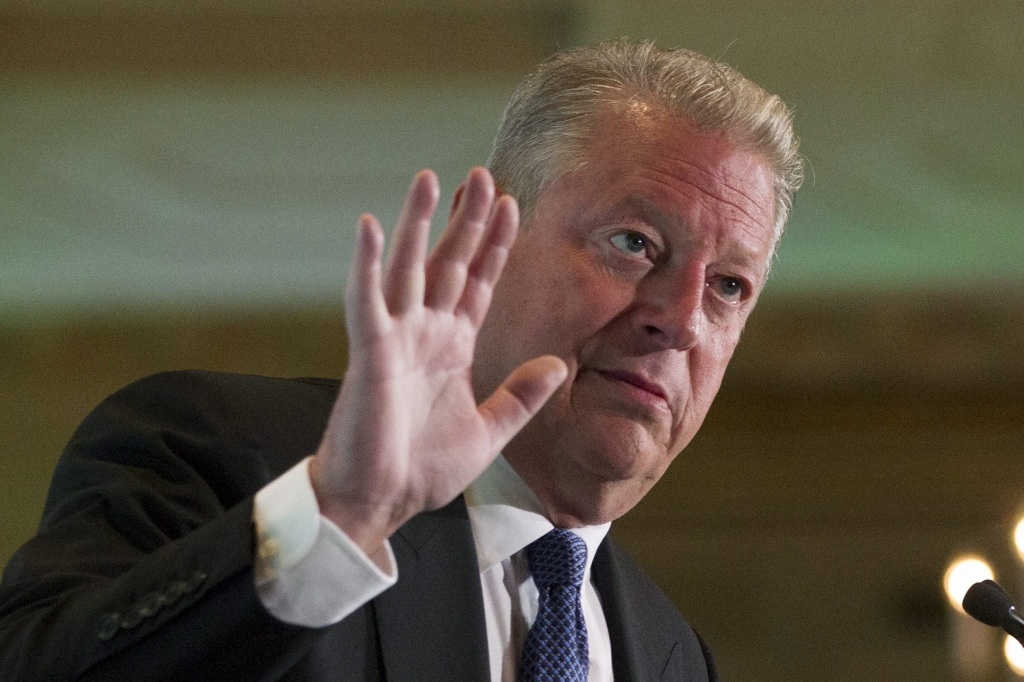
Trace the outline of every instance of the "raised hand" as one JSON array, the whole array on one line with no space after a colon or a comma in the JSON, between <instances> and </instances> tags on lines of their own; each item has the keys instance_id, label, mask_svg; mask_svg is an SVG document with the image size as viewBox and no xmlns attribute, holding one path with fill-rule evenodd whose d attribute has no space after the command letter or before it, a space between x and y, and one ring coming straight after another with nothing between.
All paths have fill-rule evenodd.
<instances>
[{"instance_id":1,"label":"raised hand","mask_svg":"<svg viewBox=\"0 0 1024 682\"><path fill-rule=\"evenodd\" d=\"M363 215L346 292L346 323L349 341L349 366L322 442L309 469L321 512L373 557L383 548L383 541L415 513L447 504L484 470L502 448L540 408L566 376L565 363L551 355L534 359L518 367L490 397L477 406L471 386L471 370L476 337L518 228L518 206L510 196L495 197L494 183L485 168L474 168L466 178L458 205L436 249L426 258L430 221L438 201L439 187L431 171L421 171L413 181L395 231L385 267L381 264L384 234L375 217Z\"/></svg>"}]
</instances>

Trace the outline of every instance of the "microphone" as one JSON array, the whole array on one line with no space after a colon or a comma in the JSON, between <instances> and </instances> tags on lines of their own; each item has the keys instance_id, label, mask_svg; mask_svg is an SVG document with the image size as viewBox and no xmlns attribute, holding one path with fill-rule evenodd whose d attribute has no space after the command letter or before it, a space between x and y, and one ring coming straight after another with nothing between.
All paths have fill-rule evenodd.
<instances>
[{"instance_id":1,"label":"microphone","mask_svg":"<svg viewBox=\"0 0 1024 682\"><path fill-rule=\"evenodd\" d=\"M963 599L963 607L967 614L985 624L1001 628L1024 645L1024 619L1017 612L1008 594L994 580L986 580L976 583L969 588Z\"/></svg>"}]
</instances>

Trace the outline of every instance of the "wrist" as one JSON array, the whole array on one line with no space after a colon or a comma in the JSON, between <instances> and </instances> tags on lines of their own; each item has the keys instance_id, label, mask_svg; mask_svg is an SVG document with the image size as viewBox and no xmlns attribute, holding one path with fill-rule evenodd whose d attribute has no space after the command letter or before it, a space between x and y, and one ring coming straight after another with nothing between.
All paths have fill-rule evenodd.
<instances>
[{"instance_id":1,"label":"wrist","mask_svg":"<svg viewBox=\"0 0 1024 682\"><path fill-rule=\"evenodd\" d=\"M395 513L393 507L376 501L370 502L363 498L351 499L338 494L325 484L321 463L318 457L314 456L310 459L308 472L310 481L319 509L319 513L340 529L349 539L379 565L383 566L389 564L385 542L402 523L394 521L399 515Z\"/></svg>"}]
</instances>

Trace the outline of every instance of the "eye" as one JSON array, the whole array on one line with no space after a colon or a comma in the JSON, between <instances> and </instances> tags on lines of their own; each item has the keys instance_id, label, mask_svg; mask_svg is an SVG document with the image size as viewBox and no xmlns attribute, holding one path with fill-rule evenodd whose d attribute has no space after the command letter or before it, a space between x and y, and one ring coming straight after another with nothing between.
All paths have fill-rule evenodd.
<instances>
[{"instance_id":1,"label":"eye","mask_svg":"<svg viewBox=\"0 0 1024 682\"><path fill-rule=\"evenodd\" d=\"M737 302L744 299L746 287L743 280L735 277L723 276L716 279L708 283L708 286L714 288L717 293L725 300L729 302Z\"/></svg>"},{"instance_id":2,"label":"eye","mask_svg":"<svg viewBox=\"0 0 1024 682\"><path fill-rule=\"evenodd\" d=\"M610 240L615 247L624 253L635 256L640 255L646 255L650 245L650 240L643 234L636 232L625 232L614 236Z\"/></svg>"}]
</instances>

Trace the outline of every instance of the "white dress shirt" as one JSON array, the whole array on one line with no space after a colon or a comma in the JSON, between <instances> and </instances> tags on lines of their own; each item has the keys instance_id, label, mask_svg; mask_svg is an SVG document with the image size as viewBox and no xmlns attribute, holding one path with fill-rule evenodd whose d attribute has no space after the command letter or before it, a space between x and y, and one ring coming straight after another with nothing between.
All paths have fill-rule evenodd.
<instances>
[{"instance_id":1,"label":"white dress shirt","mask_svg":"<svg viewBox=\"0 0 1024 682\"><path fill-rule=\"evenodd\" d=\"M334 624L395 583L398 573L391 547L387 544L388 566L381 569L333 523L321 516L308 477L308 458L262 489L255 498L254 515L257 531L256 586L264 606L281 621L312 627ZM523 641L537 614L538 591L529 573L524 548L554 527L544 515L540 501L501 455L464 493L479 562L492 682L514 682ZM610 524L571 530L587 544L587 558L581 596L587 630L590 667L587 682L612 682L610 639L599 597L589 578L594 552L607 534Z\"/></svg>"}]
</instances>

